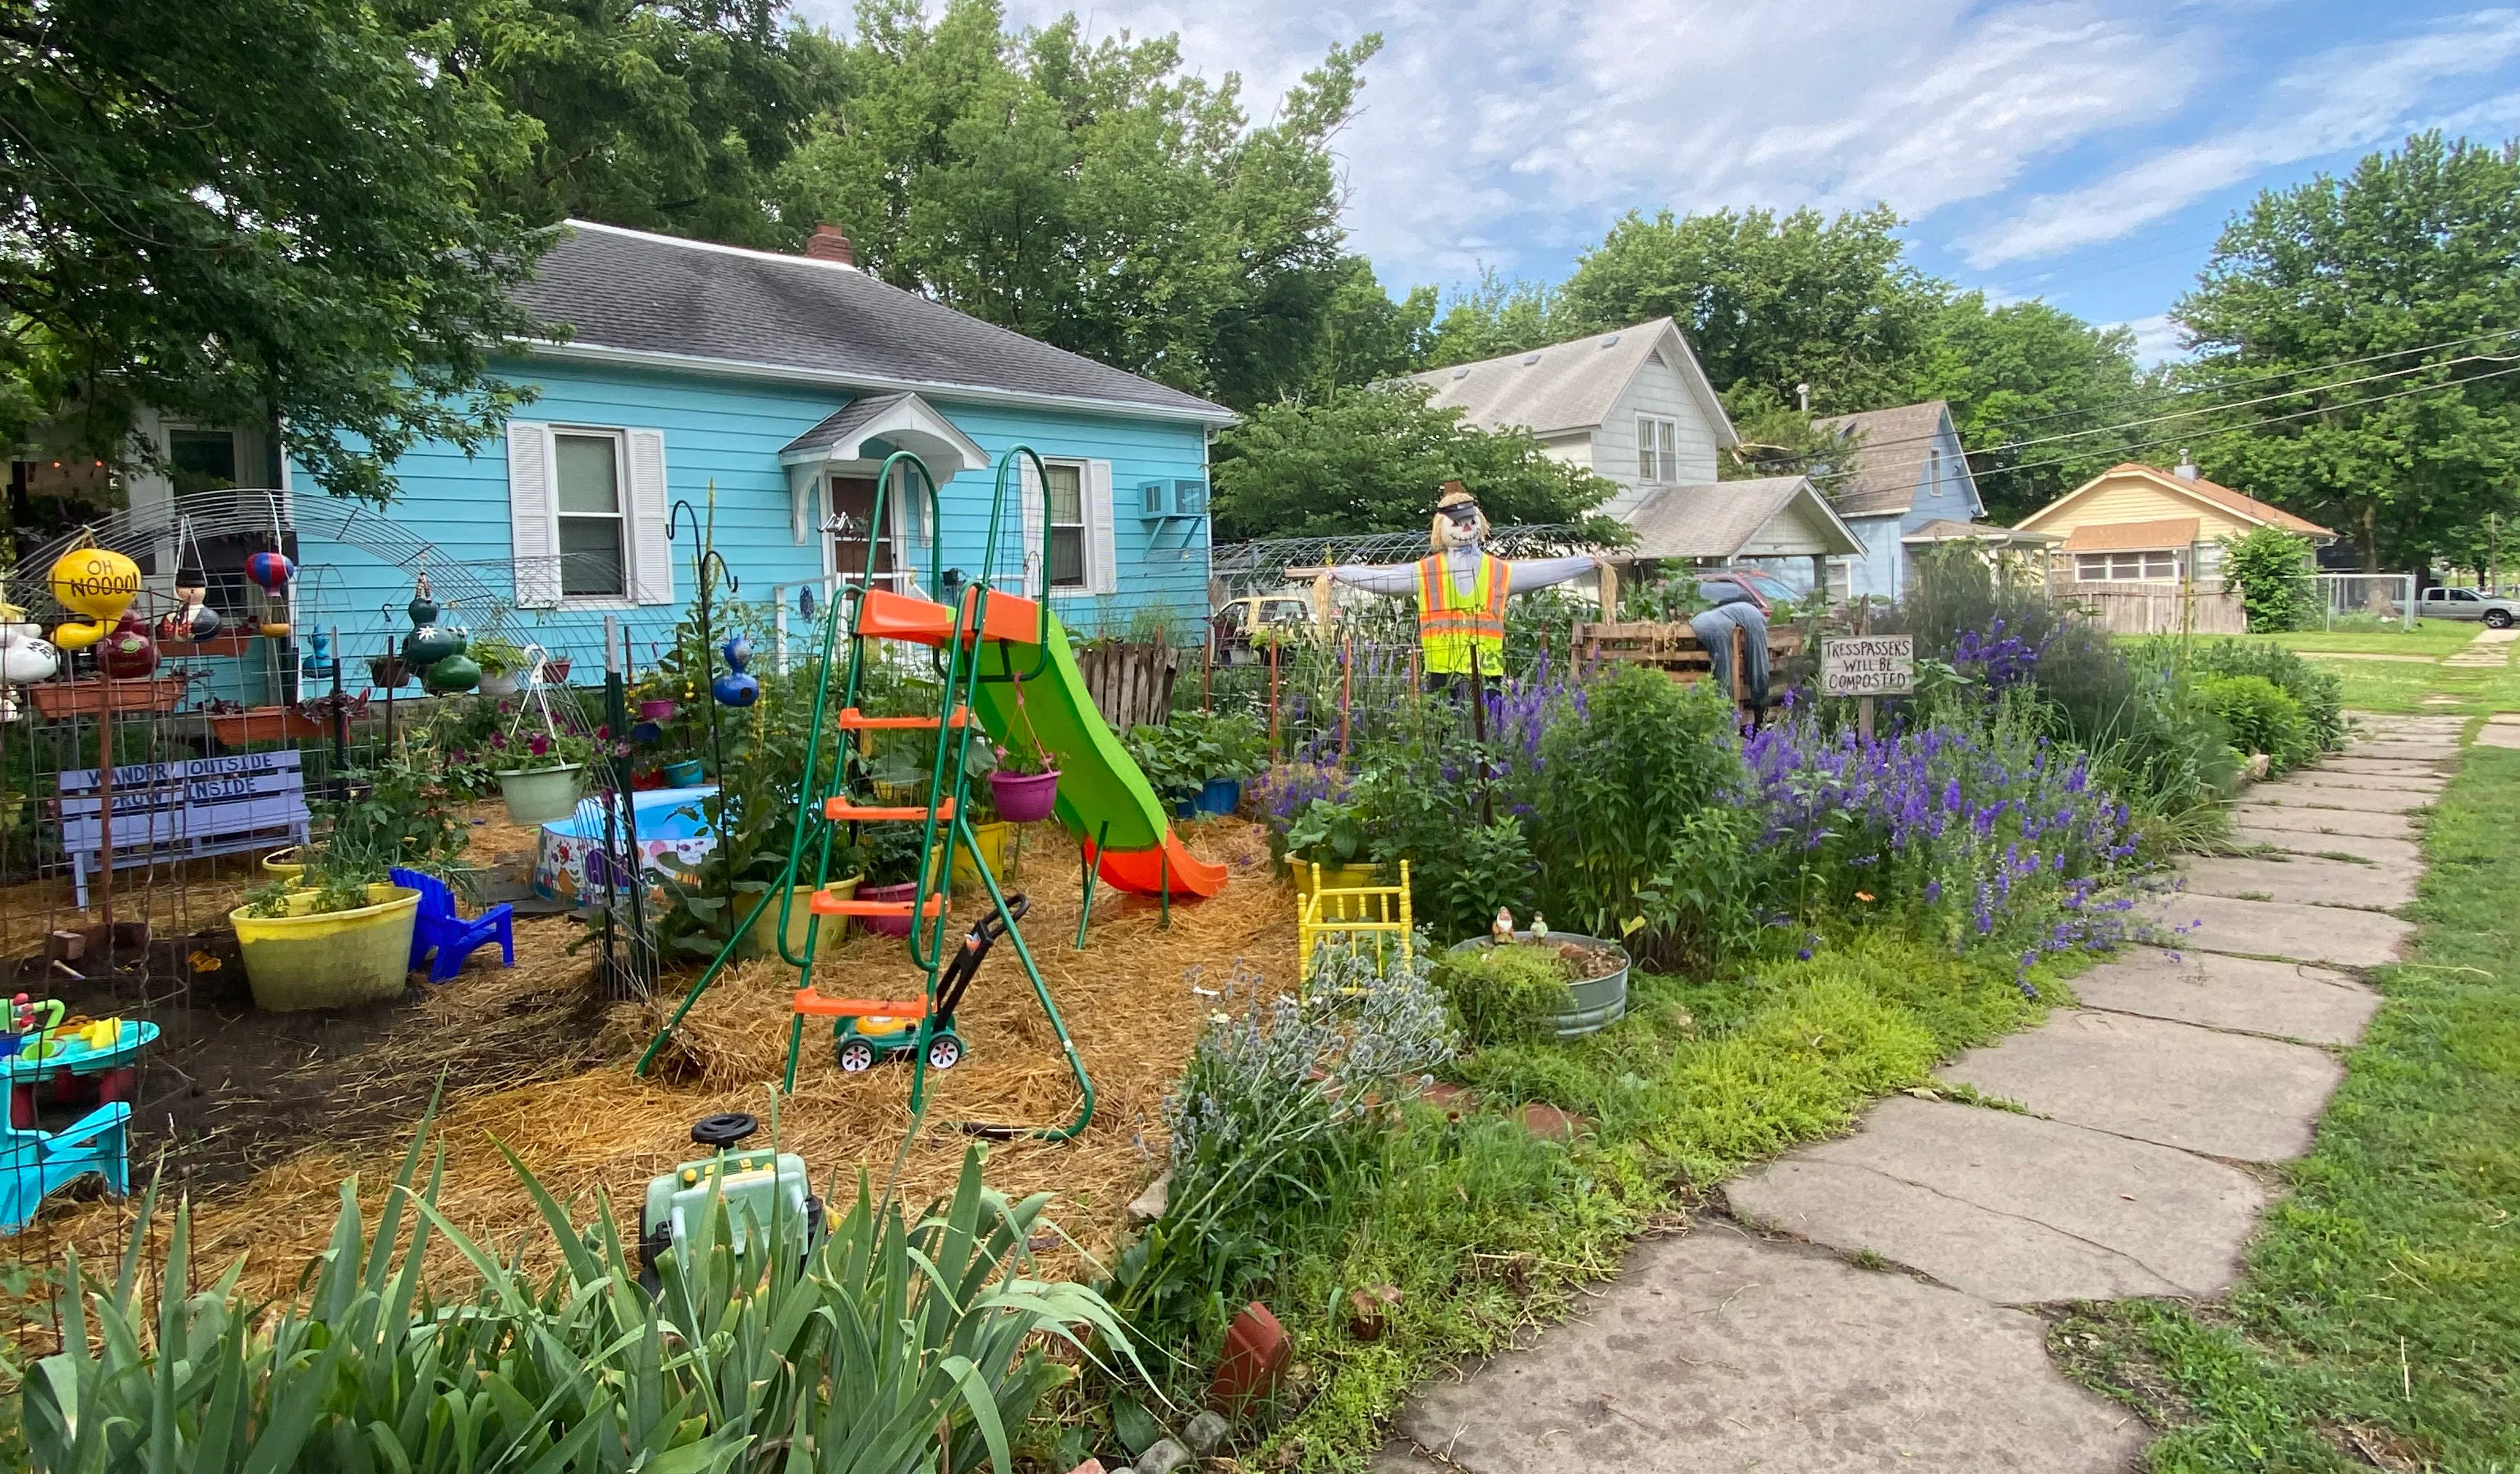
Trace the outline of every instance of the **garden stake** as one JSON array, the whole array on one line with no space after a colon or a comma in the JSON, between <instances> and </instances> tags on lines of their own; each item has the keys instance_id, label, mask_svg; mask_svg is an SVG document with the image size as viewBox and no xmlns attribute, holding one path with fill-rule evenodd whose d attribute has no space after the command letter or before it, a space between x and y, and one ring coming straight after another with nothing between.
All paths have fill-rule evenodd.
<instances>
[{"instance_id":1,"label":"garden stake","mask_svg":"<svg viewBox=\"0 0 2520 1474\"><path fill-rule=\"evenodd\" d=\"M1347 758L1349 743L1350 700L1353 664L1353 635L1342 638L1342 673L1339 709L1340 721L1338 755L1342 763Z\"/></svg>"}]
</instances>

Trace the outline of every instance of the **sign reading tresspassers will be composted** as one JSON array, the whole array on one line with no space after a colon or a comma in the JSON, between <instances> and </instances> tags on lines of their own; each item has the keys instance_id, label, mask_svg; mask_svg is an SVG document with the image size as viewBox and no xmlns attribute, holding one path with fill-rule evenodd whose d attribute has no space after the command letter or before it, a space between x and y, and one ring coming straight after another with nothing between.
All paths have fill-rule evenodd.
<instances>
[{"instance_id":1,"label":"sign reading tresspassers will be composted","mask_svg":"<svg viewBox=\"0 0 2520 1474\"><path fill-rule=\"evenodd\" d=\"M1822 641L1822 687L1826 694L1840 696L1907 695L1912 692L1914 683L1913 641L1909 634L1829 638Z\"/></svg>"}]
</instances>

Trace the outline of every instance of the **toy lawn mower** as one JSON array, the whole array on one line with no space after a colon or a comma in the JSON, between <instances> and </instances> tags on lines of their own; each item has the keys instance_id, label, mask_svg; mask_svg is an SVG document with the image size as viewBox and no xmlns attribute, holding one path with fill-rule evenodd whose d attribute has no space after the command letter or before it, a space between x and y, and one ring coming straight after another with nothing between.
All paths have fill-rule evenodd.
<instances>
[{"instance_id":1,"label":"toy lawn mower","mask_svg":"<svg viewBox=\"0 0 2520 1474\"><path fill-rule=\"evenodd\" d=\"M685 1163L650 1180L641 1212L639 1245L642 1283L653 1294L660 1286L659 1263L675 1246L690 1241L716 1198L724 1200L730 1230L730 1248L740 1260L770 1239L773 1224L801 1224L807 1254L824 1234L823 1204L808 1191L806 1167L799 1154L739 1149L759 1129L758 1119L746 1113L726 1113L702 1119L690 1129L693 1142L713 1152L708 1158Z\"/></svg>"},{"instance_id":2,"label":"toy lawn mower","mask_svg":"<svg viewBox=\"0 0 2520 1474\"><path fill-rule=\"evenodd\" d=\"M1007 931L1007 920L992 909L975 923L960 949L938 978L932 1027L926 1034L926 1063L930 1069L949 1070L959 1064L967 1050L954 1026L955 1012L992 947ZM868 1013L834 1015L832 1030L835 1062L845 1074L870 1070L878 1060L908 1058L920 1048L922 1018ZM1028 898L1020 893L1007 898L1007 915L1017 921L1028 911Z\"/></svg>"}]
</instances>

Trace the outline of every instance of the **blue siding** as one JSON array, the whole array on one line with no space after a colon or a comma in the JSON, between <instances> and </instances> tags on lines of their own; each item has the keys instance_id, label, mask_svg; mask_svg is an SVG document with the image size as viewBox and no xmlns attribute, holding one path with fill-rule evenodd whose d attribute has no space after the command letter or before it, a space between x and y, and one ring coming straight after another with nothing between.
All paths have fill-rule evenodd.
<instances>
[{"instance_id":1,"label":"blue siding","mask_svg":"<svg viewBox=\"0 0 2520 1474\"><path fill-rule=\"evenodd\" d=\"M767 599L772 585L817 579L823 569L818 533L801 546L793 540L788 484L779 449L853 397L844 391L669 374L608 366L540 361L516 365L512 378L537 388L540 396L518 418L563 425L655 429L663 434L668 497L704 513L715 490L715 545L741 585L739 598ZM1147 479L1206 477L1205 431L1197 425L929 400L994 458L1019 441L1046 455L1112 461L1118 594L1058 598L1056 609L1080 633L1120 630L1139 607L1159 606L1189 622L1206 613L1208 563L1206 524L1139 522L1137 487ZM506 453L503 439L471 458L444 441L418 446L395 463L400 495L387 515L435 545L435 564L461 563L502 597L515 594ZM387 648L408 624L400 610L412 593L409 574L355 547L303 539L298 616L301 629L338 628L353 660ZM994 477L968 471L941 487L944 562L977 572ZM517 641L537 640L577 657L581 681L599 668L603 612L565 609L516 612L507 626ZM688 533L674 544L676 605L615 611L630 627L642 664L687 609L694 592ZM1020 506L1010 492L1000 565L1011 570L1021 528ZM448 620L477 626L486 616L458 608Z\"/></svg>"},{"instance_id":2,"label":"blue siding","mask_svg":"<svg viewBox=\"0 0 2520 1474\"><path fill-rule=\"evenodd\" d=\"M1958 436L1946 418L1932 448L1941 449L1940 480L1935 479L1933 457L1921 456L1910 509L1897 517L1847 519L1868 549L1850 568L1850 592L1856 596L1901 597L1907 582L1908 557L1900 538L1936 520L1973 521L1983 512Z\"/></svg>"}]
</instances>

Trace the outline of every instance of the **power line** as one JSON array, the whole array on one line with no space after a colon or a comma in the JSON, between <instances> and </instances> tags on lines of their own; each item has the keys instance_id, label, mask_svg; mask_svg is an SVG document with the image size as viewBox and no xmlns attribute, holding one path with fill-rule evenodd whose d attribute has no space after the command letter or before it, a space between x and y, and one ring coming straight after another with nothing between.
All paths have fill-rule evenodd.
<instances>
[{"instance_id":1,"label":"power line","mask_svg":"<svg viewBox=\"0 0 2520 1474\"><path fill-rule=\"evenodd\" d=\"M2052 412L2012 422L2017 427L2130 408L2142 403L2220 392L2226 389L2275 383L2307 374L2324 372L2418 353L2427 353L2492 340L2520 336L2520 328L2482 333L2445 342L2315 364L2262 376L2246 377L2234 375L2225 382L2153 391L2121 398L2104 405ZM1927 443L1936 437L1926 436L1867 442L1855 448L1860 451ZM2103 427L2087 433L2097 434L2111 427ZM1971 454L1993 453L1986 450L1967 452ZM1852 416L1827 417L1842 420Z\"/></svg>"}]
</instances>

